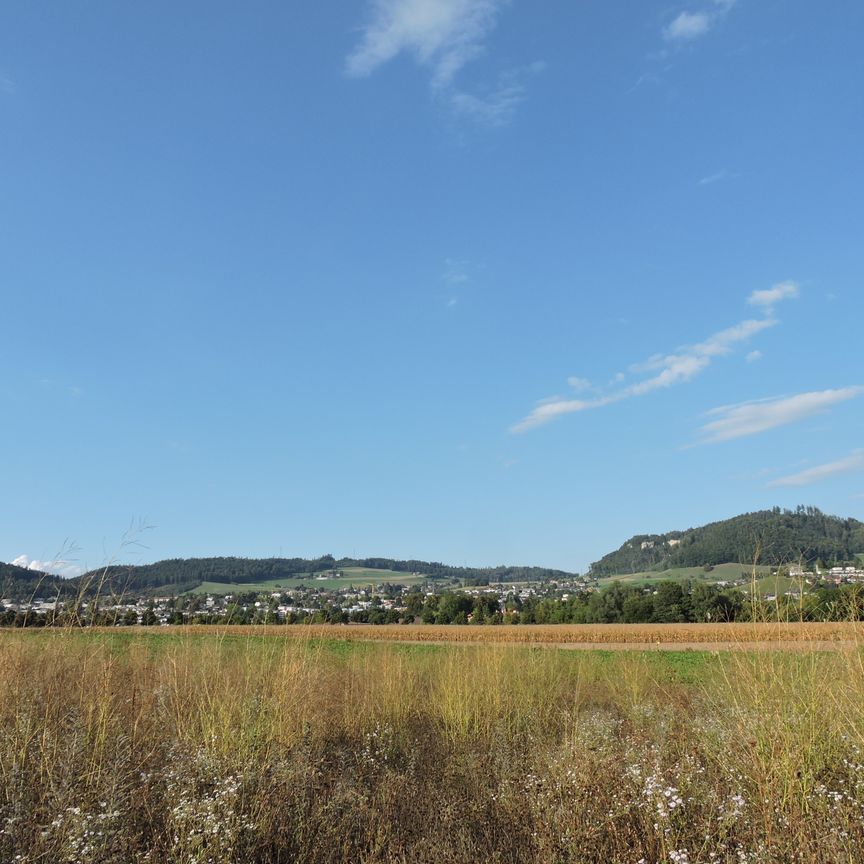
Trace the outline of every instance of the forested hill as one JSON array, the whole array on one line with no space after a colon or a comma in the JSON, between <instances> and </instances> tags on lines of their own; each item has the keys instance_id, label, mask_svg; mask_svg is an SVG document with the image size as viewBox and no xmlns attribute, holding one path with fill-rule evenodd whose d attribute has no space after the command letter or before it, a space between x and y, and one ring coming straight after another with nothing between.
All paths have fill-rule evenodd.
<instances>
[{"instance_id":1,"label":"forested hill","mask_svg":"<svg viewBox=\"0 0 864 864\"><path fill-rule=\"evenodd\" d=\"M45 599L55 597L58 593L65 594L71 594L70 587L67 581L59 577L39 571L0 562L0 597L18 599L41 598Z\"/></svg>"},{"instance_id":2,"label":"forested hill","mask_svg":"<svg viewBox=\"0 0 864 864\"><path fill-rule=\"evenodd\" d=\"M90 591L124 593L163 591L177 593L193 588L202 582L212 582L246 584L280 579L286 581L318 573L353 567L391 570L409 575L417 573L433 578L457 578L468 583L485 583L489 581L511 581L570 578L575 574L538 567L504 566L485 568L455 567L436 562L382 558L350 559L326 555L316 559L286 558L258 559L231 557L172 559L145 565L127 566L113 566L89 572L78 578Z\"/></svg>"},{"instance_id":3,"label":"forested hill","mask_svg":"<svg viewBox=\"0 0 864 864\"><path fill-rule=\"evenodd\" d=\"M813 563L820 560L827 565L853 560L858 553L864 553L864 522L827 515L815 508L802 506L793 511L778 508L739 515L729 519L682 531L634 536L620 547L591 565L590 576L597 577L663 569L731 563L779 565L798 562Z\"/></svg>"}]
</instances>

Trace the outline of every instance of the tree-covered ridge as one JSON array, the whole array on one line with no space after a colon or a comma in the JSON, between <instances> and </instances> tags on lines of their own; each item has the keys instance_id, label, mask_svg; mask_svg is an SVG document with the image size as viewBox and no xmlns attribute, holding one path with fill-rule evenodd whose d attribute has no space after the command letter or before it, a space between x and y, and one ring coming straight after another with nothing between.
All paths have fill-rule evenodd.
<instances>
[{"instance_id":1,"label":"tree-covered ridge","mask_svg":"<svg viewBox=\"0 0 864 864\"><path fill-rule=\"evenodd\" d=\"M87 572L78 579L92 590L119 592L117 593L142 592L161 589L174 593L188 590L205 581L216 582L253 583L267 580L282 579L288 580L306 574L333 569L334 561L330 555L319 559L283 558L254 559L235 557L221 557L178 559L168 559L144 565L114 565Z\"/></svg>"},{"instance_id":2,"label":"tree-covered ridge","mask_svg":"<svg viewBox=\"0 0 864 864\"><path fill-rule=\"evenodd\" d=\"M357 560L345 558L336 562L336 568L355 567L378 569L387 569L399 572L423 574L431 578L444 578L459 579L468 583L477 582L484 584L490 582L535 581L550 579L563 579L572 578L578 574L561 570L531 566L520 566L500 565L493 567L477 568L453 566L441 563L416 560L404 560L380 558L370 558Z\"/></svg>"},{"instance_id":3,"label":"tree-covered ridge","mask_svg":"<svg viewBox=\"0 0 864 864\"><path fill-rule=\"evenodd\" d=\"M151 592L155 590L177 593L191 589L204 582L248 584L280 579L287 581L317 573L341 570L350 567L389 570L407 574L422 574L432 579L459 579L467 584L494 581L513 581L572 578L574 574L546 568L519 566L501 566L485 568L455 567L436 562L382 558L350 559L326 555L316 559L288 558L257 559L234 557L171 559L144 565L115 565L88 572L75 581L89 592L110 593Z\"/></svg>"},{"instance_id":4,"label":"tree-covered ridge","mask_svg":"<svg viewBox=\"0 0 864 864\"><path fill-rule=\"evenodd\" d=\"M0 562L0 597L7 598L53 597L69 588L67 581L59 577L39 571L25 568L15 565Z\"/></svg>"},{"instance_id":5,"label":"tree-covered ridge","mask_svg":"<svg viewBox=\"0 0 864 864\"><path fill-rule=\"evenodd\" d=\"M858 553L864 552L864 523L852 518L842 518L825 514L816 508L800 506L793 511L779 508L748 513L695 528L653 535L637 535L590 566L590 576L598 577L680 567L688 567L729 563L756 563L774 565L802 562L812 564L818 561L828 564L853 560Z\"/></svg>"}]
</instances>

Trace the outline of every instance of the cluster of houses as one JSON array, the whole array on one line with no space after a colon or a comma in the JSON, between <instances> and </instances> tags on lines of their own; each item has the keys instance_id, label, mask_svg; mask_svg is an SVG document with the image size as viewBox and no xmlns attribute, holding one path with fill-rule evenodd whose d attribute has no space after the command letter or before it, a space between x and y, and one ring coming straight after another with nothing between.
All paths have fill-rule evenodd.
<instances>
[{"instance_id":1,"label":"cluster of houses","mask_svg":"<svg viewBox=\"0 0 864 864\"><path fill-rule=\"evenodd\" d=\"M864 569L859 567L847 566L845 567L833 567L821 573L822 578L827 582L834 584L864 582Z\"/></svg>"},{"instance_id":2,"label":"cluster of houses","mask_svg":"<svg viewBox=\"0 0 864 864\"><path fill-rule=\"evenodd\" d=\"M112 602L105 597L97 602L86 600L75 605L76 614L83 619L118 625L190 623L218 623L229 621L281 622L300 620L322 614L343 613L352 620L364 620L365 615L395 619L407 612L410 594L425 603L427 598L456 590L469 595L494 598L502 611L507 600L552 597L567 600L572 593L589 589L592 585L586 578L527 583L498 583L473 587L463 587L453 580L428 580L422 585L384 584L333 588L300 583L269 591L244 591L241 583L232 594L188 594L177 596L131 597ZM27 600L0 599L0 621L7 623L16 616L26 616L32 620L54 620L70 607L68 601L54 597L35 597Z\"/></svg>"}]
</instances>

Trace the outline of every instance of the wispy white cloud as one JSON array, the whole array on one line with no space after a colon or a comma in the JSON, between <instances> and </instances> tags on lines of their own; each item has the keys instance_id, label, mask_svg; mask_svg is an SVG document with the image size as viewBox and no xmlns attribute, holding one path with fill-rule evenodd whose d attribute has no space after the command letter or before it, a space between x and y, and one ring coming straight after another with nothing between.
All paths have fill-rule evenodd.
<instances>
[{"instance_id":1,"label":"wispy white cloud","mask_svg":"<svg viewBox=\"0 0 864 864\"><path fill-rule=\"evenodd\" d=\"M712 16L705 12L694 13L683 11L664 29L664 37L671 41L689 41L703 35L709 31L712 24Z\"/></svg>"},{"instance_id":2,"label":"wispy white cloud","mask_svg":"<svg viewBox=\"0 0 864 864\"><path fill-rule=\"evenodd\" d=\"M748 304L770 310L779 302L785 299L796 298L799 294L799 288L797 283L793 281L786 281L776 284L768 289L753 291L748 298Z\"/></svg>"},{"instance_id":3,"label":"wispy white cloud","mask_svg":"<svg viewBox=\"0 0 864 864\"><path fill-rule=\"evenodd\" d=\"M0 93L3 93L7 95L12 95L16 93L17 88L14 80L7 74L0 72Z\"/></svg>"},{"instance_id":4,"label":"wispy white cloud","mask_svg":"<svg viewBox=\"0 0 864 864\"><path fill-rule=\"evenodd\" d=\"M705 35L725 16L735 3L735 0L714 0L714 2L695 11L685 10L679 13L663 30L663 35L666 40L673 43L684 43L693 41Z\"/></svg>"},{"instance_id":5,"label":"wispy white cloud","mask_svg":"<svg viewBox=\"0 0 864 864\"><path fill-rule=\"evenodd\" d=\"M413 57L416 63L429 71L432 92L438 98L444 100L458 116L486 125L500 126L509 122L515 109L525 96L527 78L542 69L542 64L535 64L506 71L500 75L496 85L484 92L469 92L456 84L457 76L466 65L484 53L484 42L495 26L500 12L509 0L371 0L369 20L365 27L359 44L346 60L346 73L353 77L367 77L380 67L403 53Z\"/></svg>"},{"instance_id":6,"label":"wispy white cloud","mask_svg":"<svg viewBox=\"0 0 864 864\"><path fill-rule=\"evenodd\" d=\"M632 366L630 371L638 374L653 373L639 381L608 394L589 399L562 399L556 398L542 401L525 417L511 427L511 432L520 433L545 424L564 415L601 407L689 381L707 368L715 358L729 354L737 344L745 342L758 333L777 324L774 318L748 319L714 334L702 342L681 347L675 353L655 355L642 363Z\"/></svg>"},{"instance_id":7,"label":"wispy white cloud","mask_svg":"<svg viewBox=\"0 0 864 864\"><path fill-rule=\"evenodd\" d=\"M438 87L447 85L464 65L481 53L483 40L493 27L502 4L501 0L375 0L371 5L371 19L366 27L360 44L347 59L346 68L351 76L365 76L403 52L411 53L419 64L432 68L433 84Z\"/></svg>"},{"instance_id":8,"label":"wispy white cloud","mask_svg":"<svg viewBox=\"0 0 864 864\"><path fill-rule=\"evenodd\" d=\"M745 358L748 363L752 363L757 361L761 359L763 355L761 351L757 349L749 352Z\"/></svg>"},{"instance_id":9,"label":"wispy white cloud","mask_svg":"<svg viewBox=\"0 0 864 864\"><path fill-rule=\"evenodd\" d=\"M769 487L803 486L812 484L833 476L847 474L864 471L864 449L856 449L848 456L842 459L809 468L798 473L778 478L768 483Z\"/></svg>"},{"instance_id":10,"label":"wispy white cloud","mask_svg":"<svg viewBox=\"0 0 864 864\"><path fill-rule=\"evenodd\" d=\"M65 578L70 578L81 575L83 571L81 567L70 561L61 559L57 559L50 561L45 561L31 558L24 553L15 558L11 563L14 565L27 569L61 576Z\"/></svg>"},{"instance_id":11,"label":"wispy white cloud","mask_svg":"<svg viewBox=\"0 0 864 864\"><path fill-rule=\"evenodd\" d=\"M808 392L787 397L776 397L715 408L705 415L714 418L701 427L699 443L716 443L752 435L823 413L836 404L856 397L864 393L864 386L849 387Z\"/></svg>"}]
</instances>

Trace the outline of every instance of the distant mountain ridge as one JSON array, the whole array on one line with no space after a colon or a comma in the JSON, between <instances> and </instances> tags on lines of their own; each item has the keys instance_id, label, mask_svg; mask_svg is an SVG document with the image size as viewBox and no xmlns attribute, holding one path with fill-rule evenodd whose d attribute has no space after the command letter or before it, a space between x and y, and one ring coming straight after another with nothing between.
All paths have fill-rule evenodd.
<instances>
[{"instance_id":1,"label":"distant mountain ridge","mask_svg":"<svg viewBox=\"0 0 864 864\"><path fill-rule=\"evenodd\" d=\"M168 559L144 565L113 565L93 570L73 579L66 579L6 564L0 565L0 596L8 597L53 596L59 593L68 596L79 592L103 595L152 594L158 592L177 594L190 590L205 582L251 584L280 579L286 581L308 575L354 567L389 570L409 574L421 573L431 578L456 578L469 582L536 580L559 578L571 578L576 574L554 569L524 566L502 566L483 568L458 567L436 562L382 558L348 559L326 555L316 559L216 557L179 559Z\"/></svg>"},{"instance_id":2,"label":"distant mountain ridge","mask_svg":"<svg viewBox=\"0 0 864 864\"><path fill-rule=\"evenodd\" d=\"M747 513L699 527L659 534L636 535L591 565L589 575L595 578L679 567L710 566L726 563L781 565L800 562L811 564L821 559L825 564L851 560L864 551L864 523L853 518L843 518L822 513L818 508L799 506L795 511L778 508Z\"/></svg>"}]
</instances>

